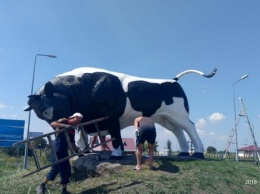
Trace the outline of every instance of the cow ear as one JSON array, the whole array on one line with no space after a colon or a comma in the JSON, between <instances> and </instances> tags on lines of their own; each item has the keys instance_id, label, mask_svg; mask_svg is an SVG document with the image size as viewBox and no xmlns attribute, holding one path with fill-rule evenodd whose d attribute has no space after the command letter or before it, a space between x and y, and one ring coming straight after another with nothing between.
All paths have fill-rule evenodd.
<instances>
[{"instance_id":1,"label":"cow ear","mask_svg":"<svg viewBox=\"0 0 260 194\"><path fill-rule=\"evenodd\" d=\"M53 97L54 93L54 86L51 82L47 82L44 87L44 93L45 93L47 97Z\"/></svg>"},{"instance_id":2,"label":"cow ear","mask_svg":"<svg viewBox=\"0 0 260 194\"><path fill-rule=\"evenodd\" d=\"M36 101L41 99L41 96L39 95L32 94L34 95L29 95L28 98L29 98L28 102L29 106L28 105L25 109L24 107L24 111L28 111L32 110L32 107L30 105L31 104L36 100Z\"/></svg>"},{"instance_id":3,"label":"cow ear","mask_svg":"<svg viewBox=\"0 0 260 194\"><path fill-rule=\"evenodd\" d=\"M38 95L32 94L34 95L30 95L28 96L29 100L39 100L41 97L42 96Z\"/></svg>"}]
</instances>

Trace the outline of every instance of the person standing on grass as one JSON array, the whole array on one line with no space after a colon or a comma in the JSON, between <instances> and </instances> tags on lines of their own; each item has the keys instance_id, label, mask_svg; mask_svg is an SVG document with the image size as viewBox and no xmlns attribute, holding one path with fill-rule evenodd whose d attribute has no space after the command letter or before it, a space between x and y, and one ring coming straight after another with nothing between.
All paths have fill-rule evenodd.
<instances>
[{"instance_id":1,"label":"person standing on grass","mask_svg":"<svg viewBox=\"0 0 260 194\"><path fill-rule=\"evenodd\" d=\"M152 169L154 168L152 164L153 159L154 145L156 137L156 131L154 123L151 118L147 117L137 117L134 121L135 132L136 136L136 153L137 165L132 169L136 170L140 170L141 168L141 162L143 146L144 142L147 141L148 143L149 169L153 170Z\"/></svg>"},{"instance_id":2,"label":"person standing on grass","mask_svg":"<svg viewBox=\"0 0 260 194\"><path fill-rule=\"evenodd\" d=\"M81 123L83 117L81 113L76 113L67 119L68 118L63 118L53 122L49 125L57 131L55 139L54 148L54 149L59 160L68 156L68 144L66 140L64 132L60 133L59 134L59 129L65 128L69 128L71 125L75 125ZM46 185L49 181L49 180L53 181L59 173L60 177L60 183L62 186L62 190L61 194L70 194L67 190L67 185L69 181L71 174L71 167L68 159L65 161L60 163L52 166L50 171L47 174L44 180L36 189L37 194L44 194L46 190ZM77 152L74 138L75 134L75 129L68 129L68 132L74 151ZM51 162L55 162L54 156L52 153L50 157Z\"/></svg>"}]
</instances>

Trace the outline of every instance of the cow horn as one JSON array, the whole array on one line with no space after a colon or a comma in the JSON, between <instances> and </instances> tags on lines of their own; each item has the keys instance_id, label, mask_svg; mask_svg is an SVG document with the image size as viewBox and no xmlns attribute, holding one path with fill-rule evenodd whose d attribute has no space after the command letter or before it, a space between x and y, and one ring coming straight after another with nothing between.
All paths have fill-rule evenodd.
<instances>
[{"instance_id":1,"label":"cow horn","mask_svg":"<svg viewBox=\"0 0 260 194\"><path fill-rule=\"evenodd\" d=\"M33 109L29 106L28 106L24 108L24 111L29 111Z\"/></svg>"},{"instance_id":2,"label":"cow horn","mask_svg":"<svg viewBox=\"0 0 260 194\"><path fill-rule=\"evenodd\" d=\"M32 94L34 95L30 95L28 96L29 100L28 102L29 106L25 107L24 110L25 111L31 111L32 109L32 107L30 105L31 102L35 100L38 100L42 97L39 95Z\"/></svg>"}]
</instances>

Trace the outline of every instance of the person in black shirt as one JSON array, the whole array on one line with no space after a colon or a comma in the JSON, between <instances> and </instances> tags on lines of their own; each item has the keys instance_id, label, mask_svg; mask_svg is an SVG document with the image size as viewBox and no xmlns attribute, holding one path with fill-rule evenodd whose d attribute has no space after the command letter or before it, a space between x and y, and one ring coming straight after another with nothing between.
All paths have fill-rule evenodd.
<instances>
[{"instance_id":1,"label":"person in black shirt","mask_svg":"<svg viewBox=\"0 0 260 194\"><path fill-rule=\"evenodd\" d=\"M154 168L152 164L153 159L154 145L156 137L156 131L154 123L151 118L147 117L137 117L134 121L135 132L136 136L136 153L137 165L132 169L136 170L140 170L141 168L141 161L143 146L144 142L147 141L148 143L149 167L149 169L153 169Z\"/></svg>"}]
</instances>

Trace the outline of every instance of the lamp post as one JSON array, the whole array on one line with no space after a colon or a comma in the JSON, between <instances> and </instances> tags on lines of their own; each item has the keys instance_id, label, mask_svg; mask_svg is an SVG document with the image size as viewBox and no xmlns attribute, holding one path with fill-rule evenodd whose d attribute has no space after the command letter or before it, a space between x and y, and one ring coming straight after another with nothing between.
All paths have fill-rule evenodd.
<instances>
[{"instance_id":1,"label":"lamp post","mask_svg":"<svg viewBox=\"0 0 260 194\"><path fill-rule=\"evenodd\" d=\"M235 84L244 79L248 77L250 75L246 74L244 75L240 78L240 79L233 83L233 94L234 110L234 114L235 124L236 126L236 118L237 118L236 114L236 110L235 95ZM236 127L235 133L236 141L236 160L238 163L238 147L237 132L237 126L234 127Z\"/></svg>"},{"instance_id":2,"label":"lamp post","mask_svg":"<svg viewBox=\"0 0 260 194\"><path fill-rule=\"evenodd\" d=\"M249 144L248 146L248 141L249 140L245 139L246 143L245 145L247 146L246 153L247 157L249 154L248 148Z\"/></svg>"},{"instance_id":3,"label":"lamp post","mask_svg":"<svg viewBox=\"0 0 260 194\"><path fill-rule=\"evenodd\" d=\"M35 72L37 57L40 56L52 58L58 58L54 55L39 54L38 53L35 57L33 69L33 75L32 80L31 91L31 95L33 94L33 90L34 82ZM26 143L25 146L24 160L24 164L23 168L26 169L27 167L27 159L28 153L29 143ZM31 110L29 110L28 122L27 129L27 133L26 138L29 139L30 127L31 114Z\"/></svg>"}]
</instances>

